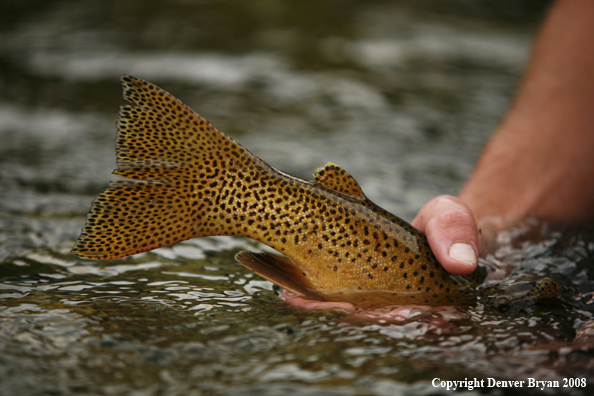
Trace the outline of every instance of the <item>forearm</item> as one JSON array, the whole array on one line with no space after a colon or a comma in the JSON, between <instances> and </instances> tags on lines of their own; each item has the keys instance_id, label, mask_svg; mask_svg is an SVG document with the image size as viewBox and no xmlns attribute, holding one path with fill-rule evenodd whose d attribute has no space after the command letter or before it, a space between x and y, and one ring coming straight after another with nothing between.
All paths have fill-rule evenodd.
<instances>
[{"instance_id":1,"label":"forearm","mask_svg":"<svg viewBox=\"0 0 594 396\"><path fill-rule=\"evenodd\" d=\"M530 64L513 106L482 154L471 177L461 191L460 196L470 207L479 221L488 221L499 228L506 227L527 216L533 216L555 222L579 222L594 219L594 0L561 0L553 6L536 42Z\"/></svg>"}]
</instances>

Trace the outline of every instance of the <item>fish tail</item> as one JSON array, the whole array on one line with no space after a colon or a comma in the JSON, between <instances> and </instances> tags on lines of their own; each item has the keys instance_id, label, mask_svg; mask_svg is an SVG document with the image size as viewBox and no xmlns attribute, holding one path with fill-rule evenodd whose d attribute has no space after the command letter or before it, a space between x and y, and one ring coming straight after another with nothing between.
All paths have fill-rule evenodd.
<instances>
[{"instance_id":1,"label":"fish tail","mask_svg":"<svg viewBox=\"0 0 594 396\"><path fill-rule=\"evenodd\" d=\"M115 259L173 244L193 237L215 235L235 235L235 230L228 224L228 214L219 206L219 201L232 184L235 177L229 178L230 174L267 165L233 140L216 129L207 121L170 94L147 82L130 76L123 76L121 80L124 91L124 98L136 106L125 105L121 107L117 124L118 132L116 142L117 168L113 173L129 180L113 181L94 201L81 234L72 251L77 256L95 259Z\"/></svg>"}]
</instances>

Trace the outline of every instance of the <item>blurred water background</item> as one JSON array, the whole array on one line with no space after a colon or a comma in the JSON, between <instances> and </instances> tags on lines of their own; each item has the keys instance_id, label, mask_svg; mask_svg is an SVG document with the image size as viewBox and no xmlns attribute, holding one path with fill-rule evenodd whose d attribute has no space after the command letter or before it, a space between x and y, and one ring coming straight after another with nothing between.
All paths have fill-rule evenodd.
<instances>
[{"instance_id":1,"label":"blurred water background","mask_svg":"<svg viewBox=\"0 0 594 396\"><path fill-rule=\"evenodd\" d=\"M430 381L475 378L559 380L582 377L594 382L593 324L594 234L588 230L563 230L541 227L524 237L502 236L502 248L484 262L513 268L512 277L551 275L567 291L560 301L508 313L479 303L458 309L456 315L417 310L409 320L384 322L357 320L336 312L302 312L279 300L270 284L233 261L234 254L241 249L259 249L257 244L238 238L201 238L126 259L104 262L81 260L69 254L94 197L106 186L115 167L115 121L121 100L120 75L130 74L161 86L276 168L304 178L330 160L353 174L371 200L409 221L423 204L440 193L455 194L470 172L482 146L506 110L520 80L536 32L549 2L532 0L439 0L219 1L7 0L0 2L0 395L346 395L451 394ZM544 394L587 392L581 387L544 390ZM505 390L486 387L466 394L504 394Z\"/></svg>"}]
</instances>

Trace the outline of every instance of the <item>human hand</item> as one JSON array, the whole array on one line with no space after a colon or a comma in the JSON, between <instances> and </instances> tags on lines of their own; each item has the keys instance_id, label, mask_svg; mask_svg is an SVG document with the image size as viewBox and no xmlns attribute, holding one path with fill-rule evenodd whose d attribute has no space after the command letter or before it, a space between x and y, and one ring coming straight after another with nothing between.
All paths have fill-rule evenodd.
<instances>
[{"instance_id":1,"label":"human hand","mask_svg":"<svg viewBox=\"0 0 594 396\"><path fill-rule=\"evenodd\" d=\"M450 306L444 306L438 307L419 305L406 305L394 306L386 309L374 310L365 310L347 302L325 302L307 299L293 294L283 289L280 298L292 306L308 311L317 311L322 310L329 311L333 311L337 314L344 315L341 320L353 323L382 323L383 326L416 318L416 320L419 324L424 323L424 325L414 327L420 331L419 335L427 333L435 333L439 334L450 333L457 333L461 330L451 321L465 317L465 314L454 307ZM406 327L401 330L407 331Z\"/></svg>"}]
</instances>

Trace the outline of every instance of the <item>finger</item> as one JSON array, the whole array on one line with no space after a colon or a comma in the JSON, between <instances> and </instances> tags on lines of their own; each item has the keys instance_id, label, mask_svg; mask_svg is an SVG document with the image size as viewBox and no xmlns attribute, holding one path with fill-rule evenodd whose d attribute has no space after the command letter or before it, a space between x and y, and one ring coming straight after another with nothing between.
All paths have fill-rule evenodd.
<instances>
[{"instance_id":1,"label":"finger","mask_svg":"<svg viewBox=\"0 0 594 396\"><path fill-rule=\"evenodd\" d=\"M325 302L314 300L307 299L303 297L293 294L285 290L283 290L280 296L281 298L291 305L303 309L307 311L322 310L334 310L343 311L350 314L355 312L357 310L353 304L346 302Z\"/></svg>"},{"instance_id":2,"label":"finger","mask_svg":"<svg viewBox=\"0 0 594 396\"><path fill-rule=\"evenodd\" d=\"M460 275L467 275L476 269L478 261L478 230L476 221L469 207L461 199L451 196L444 195L435 198L425 205L411 224L426 234L432 250L438 260L448 272Z\"/></svg>"}]
</instances>

